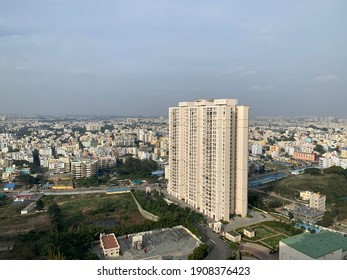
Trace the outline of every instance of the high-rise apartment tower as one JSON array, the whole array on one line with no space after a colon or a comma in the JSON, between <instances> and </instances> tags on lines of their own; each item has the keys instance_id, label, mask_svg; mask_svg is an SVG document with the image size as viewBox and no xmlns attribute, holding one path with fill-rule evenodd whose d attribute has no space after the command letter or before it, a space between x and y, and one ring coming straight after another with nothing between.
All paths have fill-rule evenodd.
<instances>
[{"instance_id":1,"label":"high-rise apartment tower","mask_svg":"<svg viewBox=\"0 0 347 280\"><path fill-rule=\"evenodd\" d=\"M169 108L169 170L168 193L196 208L204 214L216 220L229 220L231 214L237 214L243 216L247 216L248 156L248 137L249 107L237 105L237 99L200 99L193 102L180 102L178 107Z\"/></svg>"}]
</instances>

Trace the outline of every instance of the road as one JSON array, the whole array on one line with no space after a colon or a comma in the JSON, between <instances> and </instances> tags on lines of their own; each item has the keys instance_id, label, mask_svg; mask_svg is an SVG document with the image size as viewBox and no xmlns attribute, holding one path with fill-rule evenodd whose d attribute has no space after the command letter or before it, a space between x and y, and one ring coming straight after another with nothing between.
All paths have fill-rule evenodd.
<instances>
[{"instance_id":1,"label":"road","mask_svg":"<svg viewBox=\"0 0 347 280\"><path fill-rule=\"evenodd\" d=\"M278 260L279 258L279 254L269 255L270 249L260 245L252 243L241 243L239 249L241 250L239 251L247 252L251 253L262 260Z\"/></svg>"},{"instance_id":2,"label":"road","mask_svg":"<svg viewBox=\"0 0 347 280\"><path fill-rule=\"evenodd\" d=\"M247 188L251 191L262 193L267 195L273 197L287 201L292 203L296 203L296 201L294 200L290 200L292 199L285 198L272 192L270 193L263 191L253 188Z\"/></svg>"},{"instance_id":3,"label":"road","mask_svg":"<svg viewBox=\"0 0 347 280\"><path fill-rule=\"evenodd\" d=\"M201 225L199 228L203 236L204 242L208 245L209 249L209 253L207 259L210 260L225 260L232 255L232 251L227 243L224 242L220 237L220 235L212 231L212 229L207 227L206 225Z\"/></svg>"},{"instance_id":4,"label":"road","mask_svg":"<svg viewBox=\"0 0 347 280\"><path fill-rule=\"evenodd\" d=\"M207 259L210 260L225 260L232 255L232 251L227 243L224 242L220 237L220 235L212 231L213 230L203 223L199 227L203 237L203 241L209 246L209 253ZM183 201L177 199L171 195L167 193L166 189L162 187L161 191L167 199L183 207L188 207L195 210L197 210ZM213 221L209 218L205 217L209 221Z\"/></svg>"}]
</instances>

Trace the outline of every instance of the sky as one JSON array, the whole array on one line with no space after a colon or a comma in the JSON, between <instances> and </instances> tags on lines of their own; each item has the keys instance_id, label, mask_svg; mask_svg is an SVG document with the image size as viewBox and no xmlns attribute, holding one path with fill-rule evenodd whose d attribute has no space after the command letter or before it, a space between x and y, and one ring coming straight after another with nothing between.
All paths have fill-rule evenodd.
<instances>
[{"instance_id":1,"label":"sky","mask_svg":"<svg viewBox=\"0 0 347 280\"><path fill-rule=\"evenodd\" d=\"M199 98L227 98L238 99L238 104L250 106L251 116L328 116L347 117L347 1L339 0L164 0L0 0L0 114L76 114L141 115L147 116L167 115L169 107L177 106L179 101L192 101Z\"/></svg>"}]
</instances>

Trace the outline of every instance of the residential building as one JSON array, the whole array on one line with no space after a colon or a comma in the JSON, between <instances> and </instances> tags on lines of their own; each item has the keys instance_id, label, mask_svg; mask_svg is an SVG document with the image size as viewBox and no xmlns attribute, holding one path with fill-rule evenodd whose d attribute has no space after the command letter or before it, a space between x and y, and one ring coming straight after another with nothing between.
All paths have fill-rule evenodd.
<instances>
[{"instance_id":1,"label":"residential building","mask_svg":"<svg viewBox=\"0 0 347 280\"><path fill-rule=\"evenodd\" d=\"M323 260L347 260L347 236L340 233L331 231L324 230L314 234L308 233L301 234L281 240L279 244L279 260L312 260L316 259Z\"/></svg>"},{"instance_id":2,"label":"residential building","mask_svg":"<svg viewBox=\"0 0 347 280\"><path fill-rule=\"evenodd\" d=\"M253 144L251 148L252 150L252 154L255 155L262 155L263 153L262 147L263 148L260 144L259 144Z\"/></svg>"},{"instance_id":3,"label":"residential building","mask_svg":"<svg viewBox=\"0 0 347 280\"><path fill-rule=\"evenodd\" d=\"M309 206L310 207L324 212L325 210L326 196L319 193L312 193L310 197Z\"/></svg>"},{"instance_id":4,"label":"residential building","mask_svg":"<svg viewBox=\"0 0 347 280\"><path fill-rule=\"evenodd\" d=\"M66 173L70 172L70 160L67 158L62 158L58 159L50 159L49 162L49 171L51 174L55 174Z\"/></svg>"},{"instance_id":5,"label":"residential building","mask_svg":"<svg viewBox=\"0 0 347 280\"><path fill-rule=\"evenodd\" d=\"M347 158L347 147L342 147L341 152L341 157L343 158Z\"/></svg>"},{"instance_id":6,"label":"residential building","mask_svg":"<svg viewBox=\"0 0 347 280\"><path fill-rule=\"evenodd\" d=\"M316 154L314 153L298 152L294 152L293 157L294 159L299 160L312 162L316 161Z\"/></svg>"},{"instance_id":7,"label":"residential building","mask_svg":"<svg viewBox=\"0 0 347 280\"><path fill-rule=\"evenodd\" d=\"M178 107L169 108L169 170L168 193L184 201L209 217L217 221L221 220L229 220L231 214L237 214L243 217L247 215L248 156L248 138L249 106L238 106L236 99L200 99L193 102L180 102Z\"/></svg>"},{"instance_id":8,"label":"residential building","mask_svg":"<svg viewBox=\"0 0 347 280\"><path fill-rule=\"evenodd\" d=\"M316 209L324 212L325 210L326 196L319 193L315 193L310 191L304 191L300 192L300 198L305 201L309 201L308 206L311 208Z\"/></svg>"},{"instance_id":9,"label":"residential building","mask_svg":"<svg viewBox=\"0 0 347 280\"><path fill-rule=\"evenodd\" d=\"M74 178L79 179L93 176L97 174L98 166L98 161L96 160L83 159L79 160L75 160L71 161L71 174L72 178Z\"/></svg>"}]
</instances>

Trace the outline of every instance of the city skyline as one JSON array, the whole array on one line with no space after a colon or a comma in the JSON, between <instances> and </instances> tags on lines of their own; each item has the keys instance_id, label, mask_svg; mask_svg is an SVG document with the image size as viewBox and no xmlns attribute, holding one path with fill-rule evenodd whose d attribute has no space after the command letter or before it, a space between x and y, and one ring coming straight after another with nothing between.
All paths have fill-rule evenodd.
<instances>
[{"instance_id":1,"label":"city skyline","mask_svg":"<svg viewBox=\"0 0 347 280\"><path fill-rule=\"evenodd\" d=\"M181 100L204 98L236 98L243 104L248 104L252 109L251 116L308 116L312 115L346 117L344 105L347 101L346 88L347 79L345 50L347 46L347 40L344 34L346 2L341 0L327 1L288 1L280 2L271 0L260 3L254 0L243 3L236 1L151 1L75 1L55 0L30 2L19 0L4 0L0 5L0 114L24 114L141 115L146 116L167 115L167 108L174 106Z\"/></svg>"}]
</instances>

